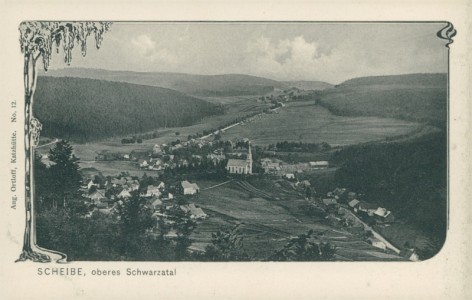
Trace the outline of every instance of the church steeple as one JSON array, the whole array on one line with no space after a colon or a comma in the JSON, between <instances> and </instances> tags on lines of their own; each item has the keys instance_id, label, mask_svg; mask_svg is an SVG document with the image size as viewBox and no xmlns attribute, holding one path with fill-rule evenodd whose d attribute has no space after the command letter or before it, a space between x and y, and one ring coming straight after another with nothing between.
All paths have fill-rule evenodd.
<instances>
[{"instance_id":1,"label":"church steeple","mask_svg":"<svg viewBox=\"0 0 472 300\"><path fill-rule=\"evenodd\" d=\"M248 166L246 167L248 168L247 171L248 174L252 174L252 163L253 165L252 156L251 147L251 143L252 142L248 141L248 153L246 161Z\"/></svg>"}]
</instances>

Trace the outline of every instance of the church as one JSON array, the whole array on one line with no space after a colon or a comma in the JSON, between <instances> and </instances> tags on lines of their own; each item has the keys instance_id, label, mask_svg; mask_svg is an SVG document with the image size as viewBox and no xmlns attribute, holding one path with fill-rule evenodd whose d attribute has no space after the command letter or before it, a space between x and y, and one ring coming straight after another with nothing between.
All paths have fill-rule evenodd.
<instances>
[{"instance_id":1,"label":"church","mask_svg":"<svg viewBox=\"0 0 472 300\"><path fill-rule=\"evenodd\" d=\"M251 146L249 141L248 146L248 152L246 156L246 159L229 159L226 168L227 171L232 174L252 174L252 166L253 162L252 159Z\"/></svg>"}]
</instances>

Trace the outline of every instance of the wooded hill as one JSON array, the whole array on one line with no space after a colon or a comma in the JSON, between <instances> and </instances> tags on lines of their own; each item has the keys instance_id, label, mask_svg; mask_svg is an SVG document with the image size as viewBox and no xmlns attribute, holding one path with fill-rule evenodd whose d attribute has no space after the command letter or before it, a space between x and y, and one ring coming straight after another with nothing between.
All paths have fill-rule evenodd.
<instances>
[{"instance_id":1,"label":"wooded hill","mask_svg":"<svg viewBox=\"0 0 472 300\"><path fill-rule=\"evenodd\" d=\"M341 166L336 172L336 184L353 190L364 195L366 199L393 211L397 220L406 221L422 231L435 241L435 245L427 249L419 249L423 259L434 256L440 249L446 237L447 221L447 143L445 131L398 143L369 143L349 146L344 148L333 156L332 161Z\"/></svg>"},{"instance_id":2,"label":"wooded hill","mask_svg":"<svg viewBox=\"0 0 472 300\"><path fill-rule=\"evenodd\" d=\"M98 69L76 68L66 68L68 69L50 70L44 76L86 78L122 82L167 88L179 91L186 94L205 97L224 96L263 95L273 91L276 88L283 88L285 85L277 81L265 78L247 75L237 74L213 75L201 75L177 73L142 72L122 71L114 71Z\"/></svg>"},{"instance_id":3,"label":"wooded hill","mask_svg":"<svg viewBox=\"0 0 472 300\"><path fill-rule=\"evenodd\" d=\"M336 115L357 116L372 116L396 118L434 125L445 129L447 118L447 74L415 74L388 76L365 77L352 79L344 82L332 89L321 91L320 103Z\"/></svg>"},{"instance_id":4,"label":"wooded hill","mask_svg":"<svg viewBox=\"0 0 472 300\"><path fill-rule=\"evenodd\" d=\"M38 86L35 97L34 114L43 124L43 136L58 137L78 142L92 141L108 137L145 132L160 127L186 126L194 123L206 116L224 113L222 106L203 101L169 89L134 84L77 78L60 78L39 76L38 81Z\"/></svg>"}]
</instances>

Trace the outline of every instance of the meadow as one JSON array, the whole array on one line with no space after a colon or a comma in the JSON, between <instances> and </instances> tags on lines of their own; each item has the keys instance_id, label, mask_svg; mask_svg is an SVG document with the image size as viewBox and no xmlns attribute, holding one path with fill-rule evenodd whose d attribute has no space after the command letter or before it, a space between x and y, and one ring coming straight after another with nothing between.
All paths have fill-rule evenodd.
<instances>
[{"instance_id":1,"label":"meadow","mask_svg":"<svg viewBox=\"0 0 472 300\"><path fill-rule=\"evenodd\" d=\"M251 256L259 259L264 258L287 243L290 238L306 232L311 229L317 232L323 232L322 241L329 242L337 247L336 260L350 261L401 260L399 257L375 248L358 237L340 228L334 227L323 223L322 219L307 215L300 207L309 203L295 191L284 188L279 183L264 179L253 179L248 182L234 181L212 189L203 190L206 187L217 184L219 182L203 182L197 181L202 190L195 199L195 203L203 209L210 217L200 223L191 237L194 242L193 248L202 249L211 241L211 234L220 229L242 223L241 232L244 237L244 248Z\"/></svg>"},{"instance_id":2,"label":"meadow","mask_svg":"<svg viewBox=\"0 0 472 300\"><path fill-rule=\"evenodd\" d=\"M405 135L423 126L417 123L389 118L369 117L355 117L335 116L326 109L309 101L302 102L291 102L287 103L275 113L260 115L243 125L232 128L222 134L222 139L234 139L240 137L247 137L256 145L267 145L282 141L313 143L326 142L333 146L340 146L380 140L399 135Z\"/></svg>"}]
</instances>

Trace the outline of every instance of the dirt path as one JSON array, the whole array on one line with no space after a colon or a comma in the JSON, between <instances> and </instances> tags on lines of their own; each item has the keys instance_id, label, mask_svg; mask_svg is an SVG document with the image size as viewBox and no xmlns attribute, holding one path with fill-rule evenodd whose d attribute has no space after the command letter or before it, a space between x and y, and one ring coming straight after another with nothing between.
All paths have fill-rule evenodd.
<instances>
[{"instance_id":1,"label":"dirt path","mask_svg":"<svg viewBox=\"0 0 472 300\"><path fill-rule=\"evenodd\" d=\"M229 180L225 182L206 188L200 190L203 191L215 188L223 185L233 181L233 179Z\"/></svg>"}]
</instances>

